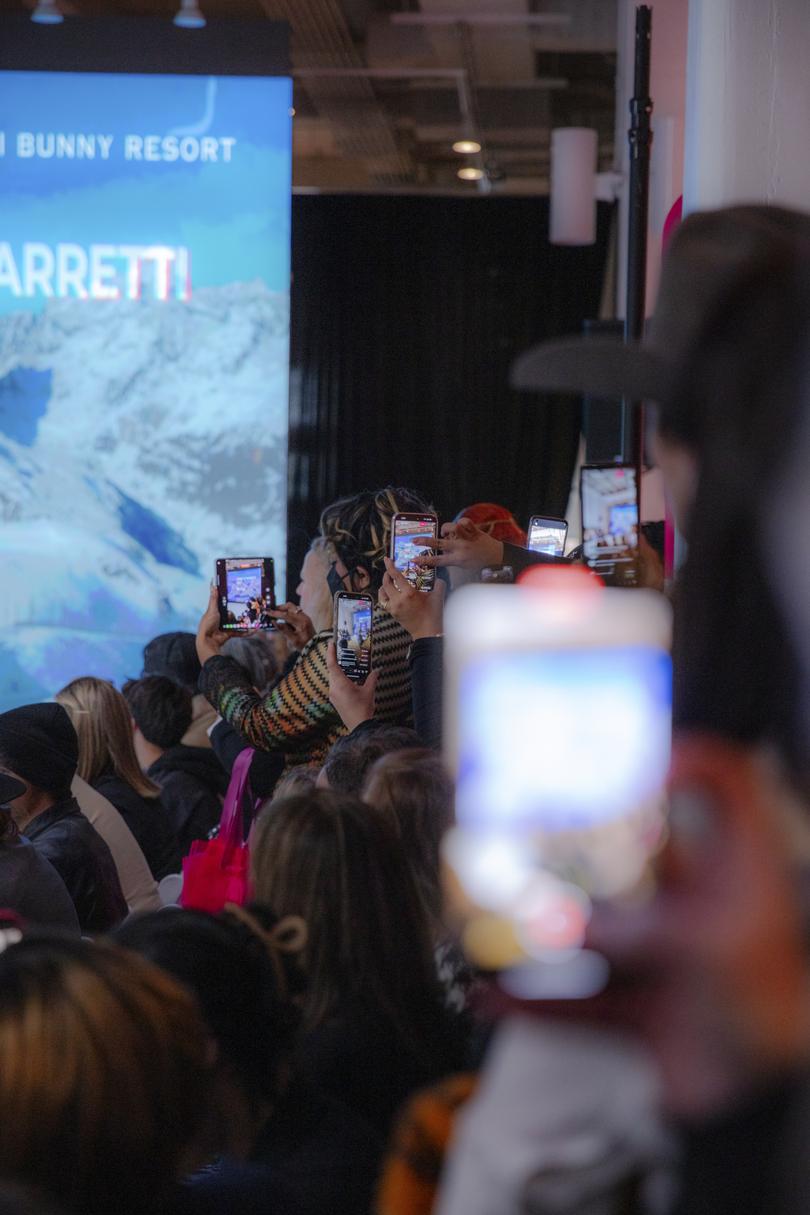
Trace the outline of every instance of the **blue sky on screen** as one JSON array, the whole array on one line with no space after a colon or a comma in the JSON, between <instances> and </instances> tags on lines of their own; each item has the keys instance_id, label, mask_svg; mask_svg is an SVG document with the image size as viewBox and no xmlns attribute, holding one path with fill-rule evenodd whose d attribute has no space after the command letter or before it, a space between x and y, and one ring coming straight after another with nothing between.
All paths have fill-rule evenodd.
<instances>
[{"instance_id":1,"label":"blue sky on screen","mask_svg":"<svg viewBox=\"0 0 810 1215\"><path fill-rule=\"evenodd\" d=\"M177 245L191 249L194 289L262 279L271 290L286 291L289 285L289 193L291 174L290 120L291 82L284 78L249 78L9 72L0 74L0 131L5 132L5 156L0 159L3 196L2 240L10 242L17 257L24 241L68 242L87 247L93 244ZM216 163L125 159L126 138L188 134L219 140ZM112 137L108 159L102 159L98 145L95 159L19 158L16 153L19 133L62 133ZM0 288L0 312L42 309L43 298L18 299Z\"/></svg>"}]
</instances>

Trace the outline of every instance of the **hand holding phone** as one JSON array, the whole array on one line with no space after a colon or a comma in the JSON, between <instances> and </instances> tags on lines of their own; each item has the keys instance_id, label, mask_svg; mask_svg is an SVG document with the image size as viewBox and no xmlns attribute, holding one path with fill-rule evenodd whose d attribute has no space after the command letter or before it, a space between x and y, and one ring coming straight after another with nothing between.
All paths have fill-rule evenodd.
<instances>
[{"instance_id":1,"label":"hand holding phone","mask_svg":"<svg viewBox=\"0 0 810 1215\"><path fill-rule=\"evenodd\" d=\"M256 630L269 630L275 628L272 613L275 608L275 587L274 560L269 557L256 557L234 558L217 558L216 565L216 583L221 629L226 632L241 633Z\"/></svg>"},{"instance_id":2,"label":"hand holding phone","mask_svg":"<svg viewBox=\"0 0 810 1215\"><path fill-rule=\"evenodd\" d=\"M438 535L438 520L436 514L426 513L398 513L392 518L390 556L398 571L403 574L415 589L424 592L431 592L435 585L435 568L418 565L414 558L421 557L434 557L433 545L425 545L424 541L434 541Z\"/></svg>"},{"instance_id":3,"label":"hand holding phone","mask_svg":"<svg viewBox=\"0 0 810 1215\"><path fill-rule=\"evenodd\" d=\"M443 632L443 613L445 598L445 584L440 579L430 594L420 594L401 574L390 558L385 558L386 570L379 595L380 605L403 626L413 639L438 636Z\"/></svg>"}]
</instances>

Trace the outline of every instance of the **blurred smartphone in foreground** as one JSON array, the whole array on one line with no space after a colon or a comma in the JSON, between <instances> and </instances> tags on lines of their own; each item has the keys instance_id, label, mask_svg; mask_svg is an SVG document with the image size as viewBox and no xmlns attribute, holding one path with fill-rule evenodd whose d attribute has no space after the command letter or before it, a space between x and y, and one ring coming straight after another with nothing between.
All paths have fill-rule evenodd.
<instances>
[{"instance_id":1,"label":"blurred smartphone in foreground","mask_svg":"<svg viewBox=\"0 0 810 1215\"><path fill-rule=\"evenodd\" d=\"M373 598L367 594L340 591L334 597L334 613L333 634L338 662L345 675L356 682L364 683L371 669L373 620Z\"/></svg>"},{"instance_id":2,"label":"blurred smartphone in foreground","mask_svg":"<svg viewBox=\"0 0 810 1215\"><path fill-rule=\"evenodd\" d=\"M275 608L275 579L273 557L224 557L216 560L216 581L221 629L237 633L260 629L269 630L275 627L273 619L268 614L269 610Z\"/></svg>"},{"instance_id":3,"label":"blurred smartphone in foreground","mask_svg":"<svg viewBox=\"0 0 810 1215\"><path fill-rule=\"evenodd\" d=\"M639 882L662 833L665 782L671 749L671 611L662 596L645 590L632 597L598 585L582 571L556 566L548 575L548 586L464 587L449 600L446 615L445 748L456 783L456 827L445 840L444 856L475 960L482 965L510 965L580 949L591 899L626 893Z\"/></svg>"},{"instance_id":4,"label":"blurred smartphone in foreground","mask_svg":"<svg viewBox=\"0 0 810 1215\"><path fill-rule=\"evenodd\" d=\"M420 544L420 540L435 539L438 534L438 520L436 514L396 513L392 519L390 556L397 568L418 591L429 592L434 589L436 572L434 568L422 568L414 563L414 557L435 554L433 549Z\"/></svg>"},{"instance_id":5,"label":"blurred smartphone in foreground","mask_svg":"<svg viewBox=\"0 0 810 1215\"><path fill-rule=\"evenodd\" d=\"M610 586L628 587L638 585L638 552L639 508L636 469L630 465L586 465L581 468L580 491L584 563Z\"/></svg>"},{"instance_id":6,"label":"blurred smartphone in foreground","mask_svg":"<svg viewBox=\"0 0 810 1215\"><path fill-rule=\"evenodd\" d=\"M532 516L529 525L527 546L529 550L556 557L563 557L568 529L567 520L540 516Z\"/></svg>"}]
</instances>

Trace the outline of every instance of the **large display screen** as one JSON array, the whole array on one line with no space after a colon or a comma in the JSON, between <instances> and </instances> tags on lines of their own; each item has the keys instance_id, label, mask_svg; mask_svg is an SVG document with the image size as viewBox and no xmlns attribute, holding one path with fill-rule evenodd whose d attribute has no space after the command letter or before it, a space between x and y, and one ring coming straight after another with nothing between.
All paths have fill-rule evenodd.
<instances>
[{"instance_id":1,"label":"large display screen","mask_svg":"<svg viewBox=\"0 0 810 1215\"><path fill-rule=\"evenodd\" d=\"M89 673L116 680L140 673L142 646L158 632L197 628L218 554L260 552L274 556L280 585L285 584L291 147L291 83L287 78L130 75L58 72L2 72L0 78L0 606L0 710L53 695L67 680Z\"/></svg>"}]
</instances>

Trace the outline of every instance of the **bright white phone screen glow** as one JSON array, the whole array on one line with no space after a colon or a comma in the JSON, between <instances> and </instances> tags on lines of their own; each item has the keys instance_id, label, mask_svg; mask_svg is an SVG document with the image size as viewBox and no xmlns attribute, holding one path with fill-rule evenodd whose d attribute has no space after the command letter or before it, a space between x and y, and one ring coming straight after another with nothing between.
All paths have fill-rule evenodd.
<instances>
[{"instance_id":1,"label":"bright white phone screen glow","mask_svg":"<svg viewBox=\"0 0 810 1215\"><path fill-rule=\"evenodd\" d=\"M478 659L463 672L459 696L461 741L456 813L462 826L498 828L522 827L553 831L587 828L629 812L662 785L669 764L671 727L671 662L665 652L647 647L626 647L617 649L505 653L501 651Z\"/></svg>"}]
</instances>

